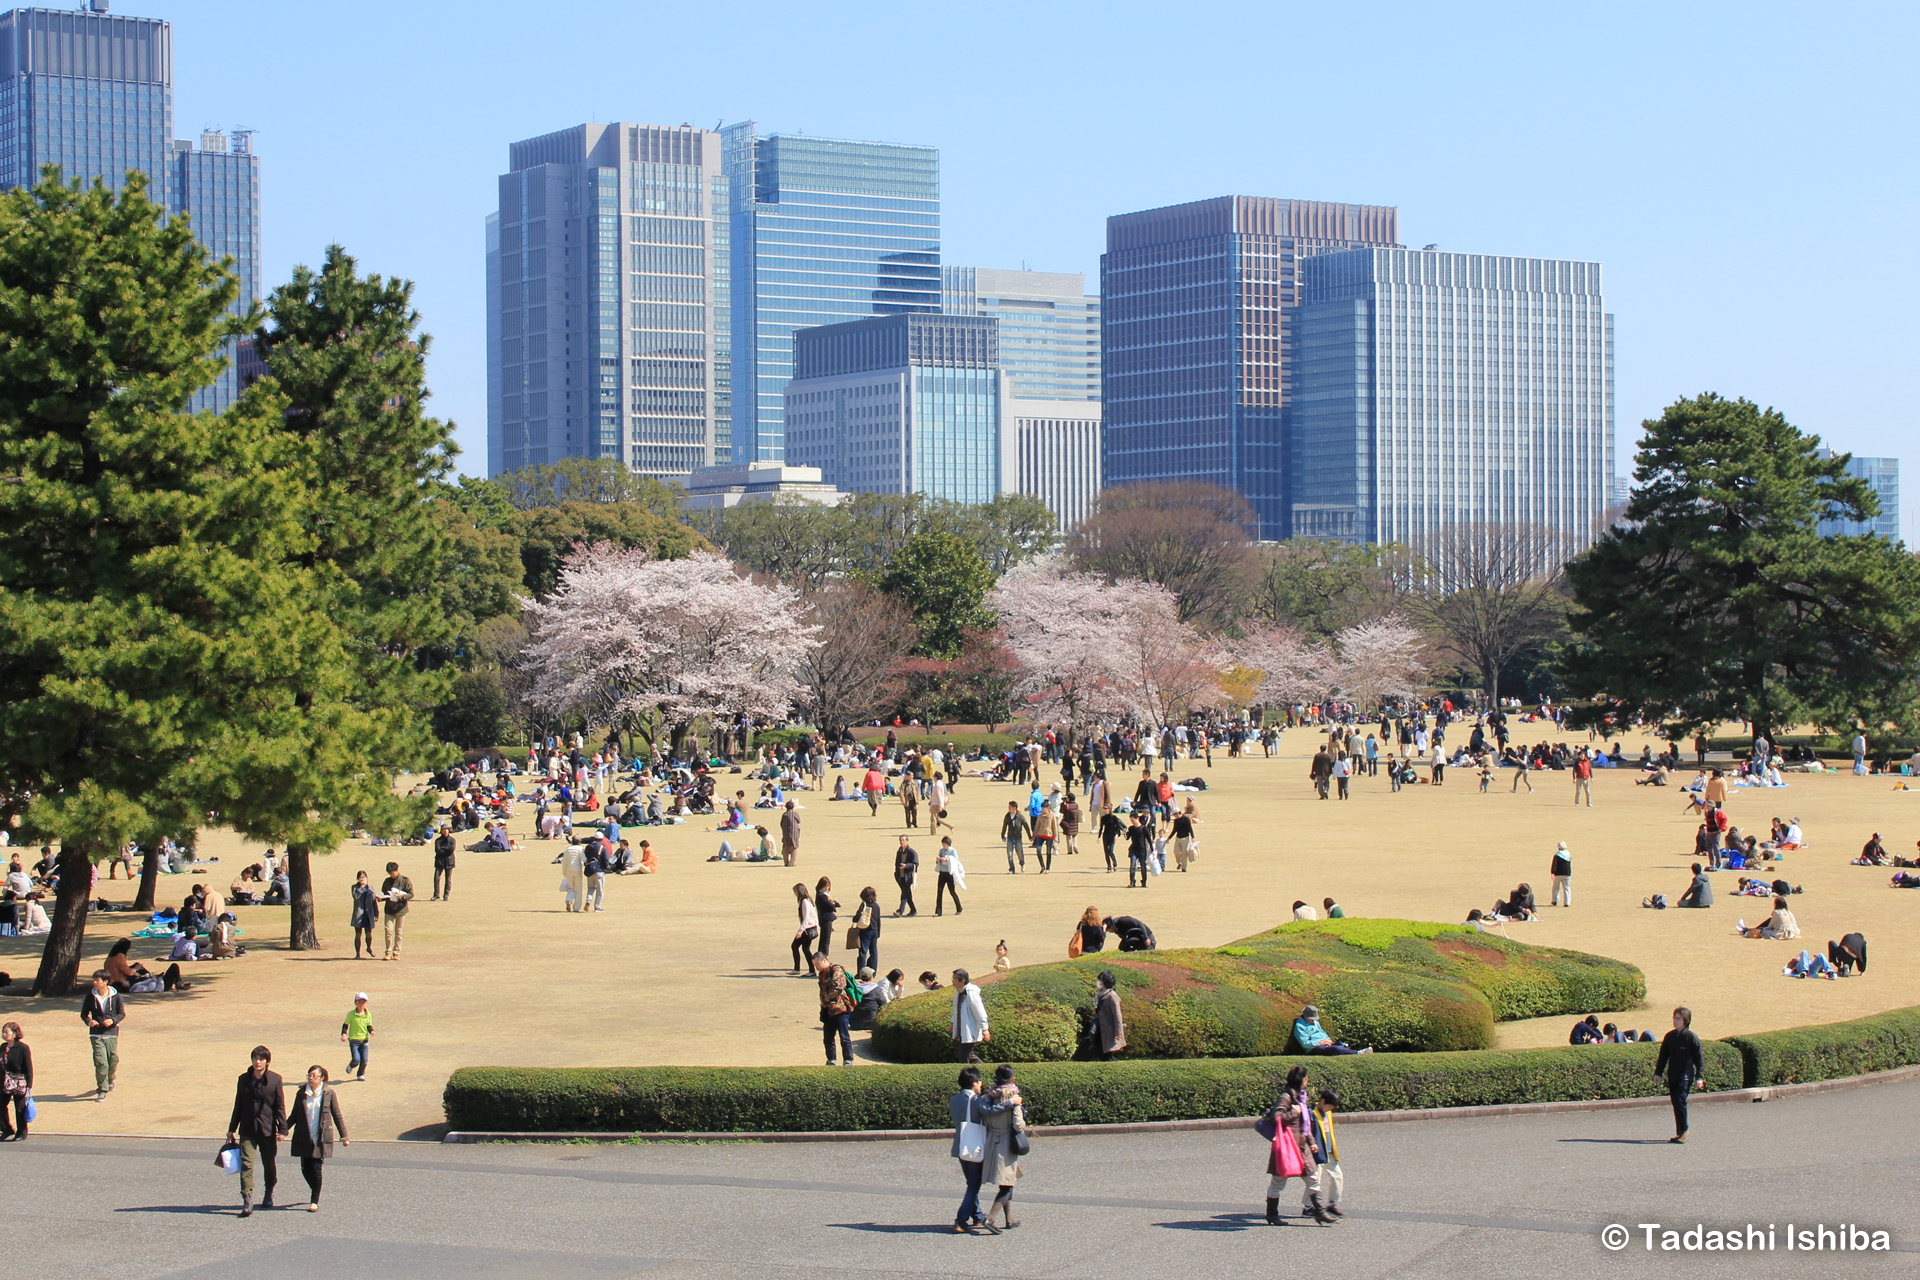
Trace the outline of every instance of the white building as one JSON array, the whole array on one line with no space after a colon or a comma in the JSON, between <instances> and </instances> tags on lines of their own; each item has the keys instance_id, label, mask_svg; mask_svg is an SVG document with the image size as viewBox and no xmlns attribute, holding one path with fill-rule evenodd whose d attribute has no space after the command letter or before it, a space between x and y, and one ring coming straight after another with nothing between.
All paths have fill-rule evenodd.
<instances>
[{"instance_id":1,"label":"white building","mask_svg":"<svg viewBox=\"0 0 1920 1280\"><path fill-rule=\"evenodd\" d=\"M824 505L836 505L848 495L824 480L818 467L784 465L779 462L753 462L702 468L693 472L686 481L687 497L684 505L689 511L728 508L750 501L770 499L777 495L796 495L799 500Z\"/></svg>"}]
</instances>

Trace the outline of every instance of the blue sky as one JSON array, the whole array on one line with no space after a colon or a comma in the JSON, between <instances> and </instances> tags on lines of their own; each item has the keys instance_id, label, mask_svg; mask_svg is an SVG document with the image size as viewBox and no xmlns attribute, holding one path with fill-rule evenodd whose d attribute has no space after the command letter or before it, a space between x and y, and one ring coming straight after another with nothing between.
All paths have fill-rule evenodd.
<instances>
[{"instance_id":1,"label":"blue sky","mask_svg":"<svg viewBox=\"0 0 1920 1280\"><path fill-rule=\"evenodd\" d=\"M205 126L251 126L262 158L266 286L337 239L371 269L413 278L433 347L434 408L458 422L466 471L484 472L485 392L482 229L509 141L590 120L711 125L752 117L766 129L937 145L942 154L944 262L1085 272L1095 289L1106 215L1227 193L1397 204L1403 242L1450 250L1600 260L1617 326L1616 380L1623 471L1640 421L1677 397L1709 389L1770 404L1843 451L1896 455L1913 467L1920 266L1916 245L1912 6L1186 3L718 4L246 3L235 0L115 0L113 11L168 18L175 24L176 134L192 138ZM1903 523L1909 543L1920 543L1920 476L1909 476Z\"/></svg>"}]
</instances>

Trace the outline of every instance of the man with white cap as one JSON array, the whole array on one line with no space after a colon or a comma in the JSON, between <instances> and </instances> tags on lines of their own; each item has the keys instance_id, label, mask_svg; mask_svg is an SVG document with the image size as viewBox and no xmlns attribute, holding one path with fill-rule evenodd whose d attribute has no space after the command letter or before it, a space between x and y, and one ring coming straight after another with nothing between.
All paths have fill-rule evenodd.
<instances>
[{"instance_id":1,"label":"man with white cap","mask_svg":"<svg viewBox=\"0 0 1920 1280\"><path fill-rule=\"evenodd\" d=\"M1552 883L1551 904L1557 906L1571 907L1571 878L1572 870L1570 856L1566 843L1561 841L1553 857L1550 871Z\"/></svg>"}]
</instances>

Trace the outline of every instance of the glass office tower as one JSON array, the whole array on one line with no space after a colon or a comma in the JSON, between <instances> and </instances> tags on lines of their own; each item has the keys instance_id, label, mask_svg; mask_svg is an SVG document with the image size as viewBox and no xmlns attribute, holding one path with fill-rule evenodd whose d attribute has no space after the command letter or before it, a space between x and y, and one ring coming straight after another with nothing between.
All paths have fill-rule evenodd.
<instances>
[{"instance_id":1,"label":"glass office tower","mask_svg":"<svg viewBox=\"0 0 1920 1280\"><path fill-rule=\"evenodd\" d=\"M150 200L169 208L168 191L172 125L170 24L151 18L108 16L105 0L94 0L91 12L15 9L0 13L0 189L34 185L44 164L58 164L66 180L101 178L111 190L120 190L130 169L148 175Z\"/></svg>"},{"instance_id":2,"label":"glass office tower","mask_svg":"<svg viewBox=\"0 0 1920 1280\"><path fill-rule=\"evenodd\" d=\"M724 129L725 167L731 182L734 251L733 336L738 355L733 367L733 461L782 461L785 442L783 391L794 370L794 333L869 316L936 312L940 309L938 152L931 148L786 135L761 136L751 120Z\"/></svg>"},{"instance_id":3,"label":"glass office tower","mask_svg":"<svg viewBox=\"0 0 1920 1280\"><path fill-rule=\"evenodd\" d=\"M1099 401L1101 393L1100 299L1084 294L1084 276L1078 273L1053 273L946 266L942 267L942 310L949 314L994 316L999 322L1001 366L1013 383L1016 395L1032 399Z\"/></svg>"},{"instance_id":4,"label":"glass office tower","mask_svg":"<svg viewBox=\"0 0 1920 1280\"><path fill-rule=\"evenodd\" d=\"M261 296L260 265L260 196L258 159L252 152L250 131L236 129L230 141L224 132L211 130L201 133L198 150L187 140L173 142L173 168L169 185L173 212L188 215L193 233L214 260L230 256L239 288L230 313L244 316ZM251 362L252 339L230 340L227 351L228 366L213 384L195 395L190 408L225 410L248 379L244 367Z\"/></svg>"},{"instance_id":5,"label":"glass office tower","mask_svg":"<svg viewBox=\"0 0 1920 1280\"><path fill-rule=\"evenodd\" d=\"M1829 519L1819 522L1818 531L1823 536L1847 535L1852 536L1877 535L1896 542L1900 540L1899 505L1899 459L1894 457L1871 457L1855 455L1850 457L1846 470L1850 476L1866 481L1879 499L1879 513L1870 520ZM1834 450L1822 448L1819 452L1824 459L1834 457Z\"/></svg>"},{"instance_id":6,"label":"glass office tower","mask_svg":"<svg viewBox=\"0 0 1920 1280\"><path fill-rule=\"evenodd\" d=\"M1602 532L1615 481L1612 319L1605 308L1600 264L1377 248L1311 258L1304 266L1305 303L1299 315L1292 526L1295 536L1418 546L1450 525L1523 524L1548 529L1564 555L1576 554Z\"/></svg>"},{"instance_id":7,"label":"glass office tower","mask_svg":"<svg viewBox=\"0 0 1920 1280\"><path fill-rule=\"evenodd\" d=\"M984 502L1001 492L1001 385L995 321L991 318L910 313L805 329L794 337L794 373L783 388L784 453L789 466L820 467L823 481L844 490L923 494L963 502Z\"/></svg>"},{"instance_id":8,"label":"glass office tower","mask_svg":"<svg viewBox=\"0 0 1920 1280\"><path fill-rule=\"evenodd\" d=\"M510 145L509 171L498 179L499 210L487 220L489 475L576 457L617 459L637 473L682 480L697 468L728 460L731 403L728 193L718 133L686 126L667 128L622 123L578 126Z\"/></svg>"},{"instance_id":9,"label":"glass office tower","mask_svg":"<svg viewBox=\"0 0 1920 1280\"><path fill-rule=\"evenodd\" d=\"M1287 441L1293 382L1293 326L1299 303L1299 264L1316 254L1397 241L1397 210L1391 207L1230 196L1108 218L1101 285L1105 480L1109 485L1187 478L1234 489L1248 499L1263 539L1289 537Z\"/></svg>"}]
</instances>

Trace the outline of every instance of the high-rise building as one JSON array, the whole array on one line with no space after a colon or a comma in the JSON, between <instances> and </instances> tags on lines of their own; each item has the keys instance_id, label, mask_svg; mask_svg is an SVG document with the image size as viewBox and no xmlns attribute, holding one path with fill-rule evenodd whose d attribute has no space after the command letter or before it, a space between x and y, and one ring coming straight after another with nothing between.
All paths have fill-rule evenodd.
<instances>
[{"instance_id":1,"label":"high-rise building","mask_svg":"<svg viewBox=\"0 0 1920 1280\"><path fill-rule=\"evenodd\" d=\"M1102 485L1102 433L1101 404L1096 400L1036 399L1010 396L1002 399L1000 415L1002 426L1002 480L1005 490L1036 496L1048 507L1062 533L1087 517ZM1012 378L1003 378L1002 389L1012 389Z\"/></svg>"},{"instance_id":2,"label":"high-rise building","mask_svg":"<svg viewBox=\"0 0 1920 1280\"><path fill-rule=\"evenodd\" d=\"M1851 455L1846 470L1848 475L1866 482L1876 494L1879 504L1878 515L1868 520L1831 519L1819 521L1818 530L1822 536L1854 536L1877 535L1897 542L1901 540L1899 513L1899 459L1895 457L1874 457ZM1819 452L1822 458L1833 458L1834 451L1823 447Z\"/></svg>"},{"instance_id":3,"label":"high-rise building","mask_svg":"<svg viewBox=\"0 0 1920 1280\"><path fill-rule=\"evenodd\" d=\"M117 192L131 169L148 176L150 200L164 208L171 206L168 196L172 117L170 24L158 19L108 15L106 0L93 0L88 11L24 8L0 12L0 190L35 184L44 165L58 165L65 181L100 179Z\"/></svg>"},{"instance_id":4,"label":"high-rise building","mask_svg":"<svg viewBox=\"0 0 1920 1280\"><path fill-rule=\"evenodd\" d=\"M1229 196L1109 217L1101 283L1105 480L1110 485L1174 479L1198 480L1239 491L1253 509L1262 539L1288 537L1288 415L1293 394L1293 335L1301 262L1316 254L1397 242L1397 210L1391 207Z\"/></svg>"},{"instance_id":5,"label":"high-rise building","mask_svg":"<svg viewBox=\"0 0 1920 1280\"><path fill-rule=\"evenodd\" d=\"M938 151L932 148L787 135L759 135L752 120L725 129L725 169L731 181L734 268L733 462L781 461L786 437L783 420L786 381L794 375L794 333L871 316L937 312L940 308Z\"/></svg>"},{"instance_id":6,"label":"high-rise building","mask_svg":"<svg viewBox=\"0 0 1920 1280\"><path fill-rule=\"evenodd\" d=\"M1418 546L1450 525L1520 524L1546 529L1567 555L1585 546L1602 531L1615 480L1612 319L1605 307L1599 263L1374 248L1314 257L1304 265L1304 304L1297 320L1292 529L1295 536Z\"/></svg>"},{"instance_id":7,"label":"high-rise building","mask_svg":"<svg viewBox=\"0 0 1920 1280\"><path fill-rule=\"evenodd\" d=\"M499 209L487 222L489 474L572 457L617 459L635 472L673 480L726 458L730 413L729 228L719 134L705 129L616 123L582 125L510 145L508 171L498 179Z\"/></svg>"},{"instance_id":8,"label":"high-rise building","mask_svg":"<svg viewBox=\"0 0 1920 1280\"><path fill-rule=\"evenodd\" d=\"M1099 401L1101 393L1100 298L1084 294L1084 276L1078 273L1056 273L946 266L942 268L942 310L949 314L994 316L999 322L1001 366L1021 398Z\"/></svg>"},{"instance_id":9,"label":"high-rise building","mask_svg":"<svg viewBox=\"0 0 1920 1280\"><path fill-rule=\"evenodd\" d=\"M230 310L233 315L246 315L261 296L260 255L260 194L258 158L252 153L250 130L234 130L231 141L223 131L203 130L197 151L189 140L173 141L173 166L169 183L171 210L187 216L196 237L214 260L230 257L239 288ZM228 366L214 383L195 395L191 409L225 410L248 380L247 368L252 362L252 339L230 340L227 351Z\"/></svg>"}]
</instances>

